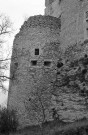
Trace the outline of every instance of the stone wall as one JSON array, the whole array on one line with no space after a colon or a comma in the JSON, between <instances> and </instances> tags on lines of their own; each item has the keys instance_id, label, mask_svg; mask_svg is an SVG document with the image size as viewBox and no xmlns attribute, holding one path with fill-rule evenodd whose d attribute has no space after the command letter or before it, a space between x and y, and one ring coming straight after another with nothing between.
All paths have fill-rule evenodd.
<instances>
[{"instance_id":1,"label":"stone wall","mask_svg":"<svg viewBox=\"0 0 88 135\"><path fill-rule=\"evenodd\" d=\"M75 44L77 41L77 43L82 42L87 38L88 38L87 33L86 35L86 30L85 15L84 15L85 13L88 9L88 1L84 0L85 1L71 0L66 0L62 1L56 0L55 1L47 5L46 4L45 14L48 15L54 16L58 18L61 14L61 43L64 50L67 46Z\"/></svg>"},{"instance_id":2,"label":"stone wall","mask_svg":"<svg viewBox=\"0 0 88 135\"><path fill-rule=\"evenodd\" d=\"M76 43L83 42L84 40L84 23L83 25L84 19L84 11L85 7L83 7L83 3L76 0L65 0L65 2L64 0L62 4L61 2L61 8L62 12L61 19L61 26L62 24L61 31L61 38L63 46L64 47L68 46L68 45L70 46Z\"/></svg>"},{"instance_id":3,"label":"stone wall","mask_svg":"<svg viewBox=\"0 0 88 135\"><path fill-rule=\"evenodd\" d=\"M55 0L51 2L47 1L46 2L45 6L46 5L45 11L45 15L50 15L55 17L59 17L61 13L61 9L59 5L59 0Z\"/></svg>"},{"instance_id":4,"label":"stone wall","mask_svg":"<svg viewBox=\"0 0 88 135\"><path fill-rule=\"evenodd\" d=\"M41 109L37 112L31 111L30 106L31 108L29 99L33 97L30 93L34 91L35 93L36 89L44 89L41 87L48 87L49 83L54 80L55 73L55 69L57 61L58 60L61 53L59 50L60 45L59 36L59 21L57 18L48 16L33 16L35 17L30 17L23 25L20 30L20 31L16 36L14 40L13 46L12 57L10 72L10 75L12 79L10 82L9 92L8 97L8 108L12 109L13 108L17 110L18 114L19 122L21 127L25 126L29 124L35 124L39 122L42 114ZM39 54L35 56L35 49L39 49ZM44 96L47 97L46 100L51 96L49 95ZM37 113L41 114L38 117ZM48 64L47 66L47 62L49 62ZM34 116L37 115L37 117Z\"/></svg>"},{"instance_id":5,"label":"stone wall","mask_svg":"<svg viewBox=\"0 0 88 135\"><path fill-rule=\"evenodd\" d=\"M75 73L75 70L79 72L79 68L80 64L74 68L70 68L70 62L73 61L73 55L78 57L84 55L83 49L84 50L86 49L82 47L85 45L80 43L87 38L86 31L86 27L87 23L86 23L84 14L87 10L87 2L83 3L76 0L66 0L62 1L56 0L52 1L46 0L46 7L45 11L46 15L52 15L50 16L37 16L31 17L26 21L24 23L21 28L19 33L15 37L13 45L12 60L11 62L10 75L12 79L10 82L9 92L8 99L8 108L13 109L11 108L17 109L20 126L22 127L26 126L30 124L35 124L42 121L42 112L38 107L40 107L40 103L38 102L37 106L37 112L31 111L31 107L30 100L36 98L32 93L38 91L41 96L41 89L43 93L44 92L45 96L42 96L43 103L47 102L45 106L45 111L46 119L49 120L52 118L49 112L53 107L57 108L59 114L61 119L68 121L73 121L80 118L87 116L86 108L84 102L82 105L82 101L85 102L85 98L80 97L79 92L79 88L77 92L73 93L73 88L70 89L66 86L57 89L52 86L52 82L54 82L56 78L57 68L57 64L58 60L63 61L64 65L62 68L58 69L58 82L61 81L59 84L63 82L65 78L65 72L69 73ZM53 92L57 92L56 97L52 94L52 90L57 90ZM61 30L60 27L60 20L58 19L61 14ZM62 51L62 47L65 52L64 54ZM39 54L35 54L36 50ZM68 80L66 78L65 82ZM81 60L76 60L79 61ZM61 80L62 77L62 82Z\"/></svg>"}]
</instances>

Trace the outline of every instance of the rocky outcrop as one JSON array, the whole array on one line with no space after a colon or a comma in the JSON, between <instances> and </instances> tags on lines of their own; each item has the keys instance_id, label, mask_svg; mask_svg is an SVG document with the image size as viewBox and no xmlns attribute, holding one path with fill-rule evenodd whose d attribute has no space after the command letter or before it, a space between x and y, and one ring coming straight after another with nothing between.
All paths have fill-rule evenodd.
<instances>
[{"instance_id":1,"label":"rocky outcrop","mask_svg":"<svg viewBox=\"0 0 88 135\"><path fill-rule=\"evenodd\" d=\"M77 47L77 44L69 47L66 50L62 59L62 61L65 60L64 64L63 65L58 67L57 72L57 77L54 83L54 88L52 94L53 92L54 99L53 97L54 102L53 102L56 107L61 118L62 119L66 121L74 121L81 118L86 117L88 118L88 112L87 114L88 104L88 54L88 49L87 47L88 43L82 43L84 44L79 44ZM59 65L61 65L60 63Z\"/></svg>"}]
</instances>

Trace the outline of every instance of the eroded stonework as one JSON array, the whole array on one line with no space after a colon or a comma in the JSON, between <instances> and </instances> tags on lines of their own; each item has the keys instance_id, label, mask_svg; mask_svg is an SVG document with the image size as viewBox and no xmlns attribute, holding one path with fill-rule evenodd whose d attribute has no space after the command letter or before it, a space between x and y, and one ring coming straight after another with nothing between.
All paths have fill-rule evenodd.
<instances>
[{"instance_id":1,"label":"eroded stonework","mask_svg":"<svg viewBox=\"0 0 88 135\"><path fill-rule=\"evenodd\" d=\"M88 1L86 0L81 1L79 0L57 0L53 1L53 2L46 5L45 14L48 15L54 16L58 18L61 17L61 43L64 50L67 46L71 45L70 46L76 43L78 43L82 42L86 39L88 39L88 34L87 27L88 29L88 24L86 20L87 20L88 3Z\"/></svg>"},{"instance_id":2,"label":"eroded stonework","mask_svg":"<svg viewBox=\"0 0 88 135\"><path fill-rule=\"evenodd\" d=\"M38 123L39 120L37 120L39 116L40 121L41 121L41 110L37 112L35 112L32 110L30 110L30 103L29 99L33 97L30 93L34 91L35 91L41 87L48 87L53 80L55 76L56 68L56 64L61 54L60 47L60 41L59 39L60 35L59 31L60 31L59 19L55 18L56 17L44 16L33 16L35 17L30 17L23 25L20 30L20 31L16 36L14 40L13 46L12 57L10 72L10 75L12 79L10 82L9 92L8 99L8 108L13 108L17 110L18 114L19 121L21 126L25 126L30 124L34 124ZM46 100L49 99L50 95L49 94L45 95L48 96ZM33 117L38 114L37 113L40 115L36 117ZM48 115L47 118L49 119Z\"/></svg>"},{"instance_id":3,"label":"eroded stonework","mask_svg":"<svg viewBox=\"0 0 88 135\"><path fill-rule=\"evenodd\" d=\"M8 108L13 109L11 108L17 109L20 126L23 127L29 125L33 125L39 123L41 123L44 118L42 108L45 110L45 116L46 120L52 120L52 116L51 109L56 108L61 120L66 121L71 121L71 122L84 117L88 117L87 108L87 102L88 80L88 39L88 27L88 18L87 14L88 6L88 1L84 0L85 1L71 0L46 0L46 4L45 15L47 16L37 16L31 17L26 21L24 23L21 28L19 33L15 37L13 45L12 58L11 62L10 75L12 79L10 82L9 92L8 99Z\"/></svg>"}]
</instances>

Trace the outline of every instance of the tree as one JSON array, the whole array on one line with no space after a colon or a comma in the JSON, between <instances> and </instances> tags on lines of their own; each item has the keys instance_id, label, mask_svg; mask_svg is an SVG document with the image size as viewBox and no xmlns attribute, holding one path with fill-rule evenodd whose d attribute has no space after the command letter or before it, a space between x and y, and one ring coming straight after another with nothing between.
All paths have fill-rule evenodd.
<instances>
[{"instance_id":1,"label":"tree","mask_svg":"<svg viewBox=\"0 0 88 135\"><path fill-rule=\"evenodd\" d=\"M3 133L9 135L10 132L15 132L17 130L18 124L18 120L16 115L16 111L14 110L9 110L5 108L4 107L1 111L0 109L0 133Z\"/></svg>"},{"instance_id":2,"label":"tree","mask_svg":"<svg viewBox=\"0 0 88 135\"><path fill-rule=\"evenodd\" d=\"M35 91L31 91L30 94L31 95L27 95L29 96L25 98L29 100L25 101L25 107L28 113L31 120L36 121L36 123L40 125L42 135L44 134L44 131L43 126L45 122L46 124L47 120L47 116L48 118L49 116L49 108L51 104L51 95L48 88L44 86L43 86L42 82L41 84L38 85L37 83L36 89ZM48 116L47 115L48 112Z\"/></svg>"},{"instance_id":3,"label":"tree","mask_svg":"<svg viewBox=\"0 0 88 135\"><path fill-rule=\"evenodd\" d=\"M2 14L0 16L0 89L5 89L4 84L3 86L3 82L5 82L8 78L9 80L9 77L5 75L5 71L7 70L8 64L8 60L9 60L11 59L7 57L9 56L5 56L5 58L3 58L3 53L5 52L2 52L2 48L3 46L6 42L6 40L7 36L11 34L12 30L12 24L9 18L6 16Z\"/></svg>"},{"instance_id":4,"label":"tree","mask_svg":"<svg viewBox=\"0 0 88 135\"><path fill-rule=\"evenodd\" d=\"M46 116L47 118L46 113L46 111L49 111L49 107L51 104L51 99L50 101L51 97L50 93L47 88L42 86L42 87L39 86L41 85L37 86L36 91L33 91L31 92L29 98L28 96L29 101L27 102L25 102L25 106L29 113L31 109L32 113L33 111L32 115L34 112L33 118L34 116L36 120L37 118L38 123L44 124L43 123L47 120Z\"/></svg>"}]
</instances>

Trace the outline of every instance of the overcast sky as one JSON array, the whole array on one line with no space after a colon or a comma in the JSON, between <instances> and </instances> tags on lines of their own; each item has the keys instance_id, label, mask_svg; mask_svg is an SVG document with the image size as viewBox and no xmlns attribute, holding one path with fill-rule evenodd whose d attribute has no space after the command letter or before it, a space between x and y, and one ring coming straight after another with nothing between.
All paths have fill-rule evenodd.
<instances>
[{"instance_id":1,"label":"overcast sky","mask_svg":"<svg viewBox=\"0 0 88 135\"><path fill-rule=\"evenodd\" d=\"M44 13L45 0L0 0L0 13L4 13L5 15L9 16L12 22L13 22L13 26L16 31L18 31L21 26L23 23L25 19L25 17L29 17L35 15L39 15L39 14L43 15ZM0 93L0 104L4 103L6 100L7 95L1 93L3 92L0 92Z\"/></svg>"},{"instance_id":2,"label":"overcast sky","mask_svg":"<svg viewBox=\"0 0 88 135\"><path fill-rule=\"evenodd\" d=\"M43 15L44 14L44 10L45 0L0 0L0 10L1 14L2 12L8 15L9 17L10 15L10 17L16 26L17 24L18 28L22 23L26 15L27 16L31 16L41 14Z\"/></svg>"}]
</instances>

